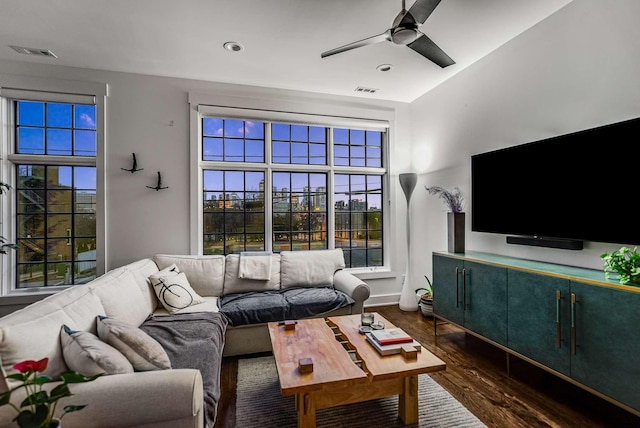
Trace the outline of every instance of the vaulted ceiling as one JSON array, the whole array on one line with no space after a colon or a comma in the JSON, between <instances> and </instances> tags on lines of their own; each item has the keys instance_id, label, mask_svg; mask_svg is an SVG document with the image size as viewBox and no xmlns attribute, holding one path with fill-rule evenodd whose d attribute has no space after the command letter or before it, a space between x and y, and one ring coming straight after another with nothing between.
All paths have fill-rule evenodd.
<instances>
[{"instance_id":1,"label":"vaulted ceiling","mask_svg":"<svg viewBox=\"0 0 640 428\"><path fill-rule=\"evenodd\" d=\"M382 33L391 27L393 20L403 7L400 0L110 0L0 0L0 59L27 61L77 67L280 88L406 102L412 101L571 2L566 0L442 0L420 29L456 62L452 65L441 68L405 46L385 41L323 58L321 53L337 47ZM19 54L10 45L52 51L58 58ZM238 52L225 50L222 45L229 41L240 43L245 49ZM392 65L390 71L377 71L377 65ZM359 87L377 90L373 93L355 91ZM415 0L407 0L405 8L410 9Z\"/></svg>"}]
</instances>

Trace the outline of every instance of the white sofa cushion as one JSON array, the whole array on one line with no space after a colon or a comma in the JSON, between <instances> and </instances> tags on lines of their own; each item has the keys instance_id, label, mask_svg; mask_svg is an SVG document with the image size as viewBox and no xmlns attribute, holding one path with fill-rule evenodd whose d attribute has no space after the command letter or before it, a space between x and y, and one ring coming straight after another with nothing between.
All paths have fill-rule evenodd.
<instances>
[{"instance_id":1,"label":"white sofa cushion","mask_svg":"<svg viewBox=\"0 0 640 428\"><path fill-rule=\"evenodd\" d=\"M61 330L60 337L65 362L69 369L77 372L85 376L92 376L103 373L109 375L113 374L132 373L134 370L131 364L124 355L110 345L102 341L95 335L86 331L74 331L64 324Z\"/></svg>"},{"instance_id":2,"label":"white sofa cushion","mask_svg":"<svg viewBox=\"0 0 640 428\"><path fill-rule=\"evenodd\" d=\"M124 266L127 270L131 271L144 297L150 313L154 311L158 306L158 302L155 294L148 280L149 276L159 271L159 269L154 261L150 258L146 258L141 260L136 261Z\"/></svg>"},{"instance_id":3,"label":"white sofa cushion","mask_svg":"<svg viewBox=\"0 0 640 428\"><path fill-rule=\"evenodd\" d=\"M93 293L99 297L104 308L104 315L123 321L136 326L141 325L152 312L149 308L146 298L140 289L132 272L123 267L113 270L96 279L89 284ZM99 314L94 312L94 317Z\"/></svg>"},{"instance_id":4,"label":"white sofa cushion","mask_svg":"<svg viewBox=\"0 0 640 428\"><path fill-rule=\"evenodd\" d=\"M49 358L49 362L44 373L54 379L59 379L61 373L68 370L64 360L60 343L60 329L63 324L73 325L73 321L65 311L44 301L40 301L6 316L0 320L0 353L2 357L2 367L3 375L1 380L3 393L11 386L18 386L16 381L6 380L6 375L17 373L13 368L14 364L27 360L39 360L43 358Z\"/></svg>"},{"instance_id":5,"label":"white sofa cushion","mask_svg":"<svg viewBox=\"0 0 640 428\"><path fill-rule=\"evenodd\" d=\"M6 381L6 375L16 373L13 368L14 364L27 360L39 360L46 357L50 359L44 373L57 381L62 373L68 369L64 359L60 342L60 327L65 324L76 330L96 331L95 316L95 311L104 310L100 301L91 291L87 285L78 285L60 292L12 313L0 319L0 351L2 367L2 375L0 381L0 392L6 391L9 385L15 385L15 381Z\"/></svg>"},{"instance_id":6,"label":"white sofa cushion","mask_svg":"<svg viewBox=\"0 0 640 428\"><path fill-rule=\"evenodd\" d=\"M281 282L281 288L286 288L295 286L308 287L329 287L333 286L333 278L336 271L345 268L344 255L342 249L333 249L331 250L297 251L283 251L280 253L281 257L281 266L280 270Z\"/></svg>"},{"instance_id":7,"label":"white sofa cushion","mask_svg":"<svg viewBox=\"0 0 640 428\"><path fill-rule=\"evenodd\" d=\"M129 361L136 371L145 371L171 369L171 364L168 355L159 343L140 328L119 320L107 317L98 316L97 321L97 328L99 338L121 352Z\"/></svg>"},{"instance_id":8,"label":"white sofa cushion","mask_svg":"<svg viewBox=\"0 0 640 428\"><path fill-rule=\"evenodd\" d=\"M152 257L159 269L164 269L172 264L176 264L180 271L185 273L188 280L192 288L202 297L213 296L221 296L223 292L223 287L225 271L225 256L220 255L204 256L176 255L159 254Z\"/></svg>"},{"instance_id":9,"label":"white sofa cushion","mask_svg":"<svg viewBox=\"0 0 640 428\"><path fill-rule=\"evenodd\" d=\"M241 255L235 254L230 254L226 256L225 269L225 275L223 293L225 295L236 293L255 291L279 290L281 277L280 270L281 258L279 254L275 254L271 255L271 279L267 281L263 280L244 279L238 277L240 260Z\"/></svg>"},{"instance_id":10,"label":"white sofa cushion","mask_svg":"<svg viewBox=\"0 0 640 428\"><path fill-rule=\"evenodd\" d=\"M204 299L193 290L184 272L180 272L174 263L171 266L162 270L157 273L150 276L149 279L152 286L158 299L164 308L170 313L175 313L190 306L204 303Z\"/></svg>"}]
</instances>

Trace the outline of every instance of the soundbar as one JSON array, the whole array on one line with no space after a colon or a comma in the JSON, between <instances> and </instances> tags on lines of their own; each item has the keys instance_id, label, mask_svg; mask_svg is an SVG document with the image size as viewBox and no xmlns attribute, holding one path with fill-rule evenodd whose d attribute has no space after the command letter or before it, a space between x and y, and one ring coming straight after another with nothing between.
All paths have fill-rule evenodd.
<instances>
[{"instance_id":1,"label":"soundbar","mask_svg":"<svg viewBox=\"0 0 640 428\"><path fill-rule=\"evenodd\" d=\"M583 241L579 240L573 240L553 238L530 236L507 236L505 241L509 244L513 244L544 247L572 250L583 250Z\"/></svg>"}]
</instances>

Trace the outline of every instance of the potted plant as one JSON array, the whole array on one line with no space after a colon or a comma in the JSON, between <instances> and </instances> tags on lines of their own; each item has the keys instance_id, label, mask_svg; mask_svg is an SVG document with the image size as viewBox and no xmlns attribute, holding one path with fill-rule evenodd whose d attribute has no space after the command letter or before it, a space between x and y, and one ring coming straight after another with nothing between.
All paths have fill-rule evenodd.
<instances>
[{"instance_id":1,"label":"potted plant","mask_svg":"<svg viewBox=\"0 0 640 428\"><path fill-rule=\"evenodd\" d=\"M46 369L48 362L48 357L37 361L29 360L18 363L12 367L19 372L6 377L23 383L0 395L0 406L9 405L18 413L14 421L22 428L60 428L62 419L65 414L83 409L86 405L66 405L58 419L55 415L57 402L60 398L72 396L67 384L90 382L103 374L99 374L91 377L86 377L74 371L68 371L61 374L62 383L58 385L49 392L43 389L43 385L52 379L48 376L39 374ZM25 387L26 397L18 405L11 403L11 397L14 391Z\"/></svg>"},{"instance_id":2,"label":"potted plant","mask_svg":"<svg viewBox=\"0 0 640 428\"><path fill-rule=\"evenodd\" d=\"M419 305L424 316L433 316L433 287L431 282L427 275L424 275L427 282L427 286L416 290L416 293L419 297Z\"/></svg>"},{"instance_id":3,"label":"potted plant","mask_svg":"<svg viewBox=\"0 0 640 428\"><path fill-rule=\"evenodd\" d=\"M454 191L450 191L439 186L424 186L429 194L438 196L449 210L447 214L448 238L448 251L455 253L465 253L465 223L464 200L462 192L458 187L454 187Z\"/></svg>"},{"instance_id":4,"label":"potted plant","mask_svg":"<svg viewBox=\"0 0 640 428\"><path fill-rule=\"evenodd\" d=\"M604 267L605 277L609 280L612 273L617 275L620 283L625 284L632 283L636 285L640 285L640 255L637 251L637 246L632 250L627 247L621 247L619 250L610 254L604 253L600 256L604 261Z\"/></svg>"}]
</instances>

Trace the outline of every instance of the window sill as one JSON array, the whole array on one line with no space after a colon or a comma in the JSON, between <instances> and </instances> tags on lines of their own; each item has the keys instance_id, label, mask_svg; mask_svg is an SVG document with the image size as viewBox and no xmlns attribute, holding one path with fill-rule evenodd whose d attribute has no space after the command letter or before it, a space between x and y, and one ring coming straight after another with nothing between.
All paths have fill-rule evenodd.
<instances>
[{"instance_id":1,"label":"window sill","mask_svg":"<svg viewBox=\"0 0 640 428\"><path fill-rule=\"evenodd\" d=\"M49 288L42 288L27 290L11 290L8 294L0 296L0 306L5 305L28 304L37 301L61 291L69 287L53 287Z\"/></svg>"},{"instance_id":2,"label":"window sill","mask_svg":"<svg viewBox=\"0 0 640 428\"><path fill-rule=\"evenodd\" d=\"M384 267L378 267L376 268L352 268L346 269L347 271L360 279L364 280L371 279L376 279L395 278L398 274L394 271Z\"/></svg>"}]
</instances>

